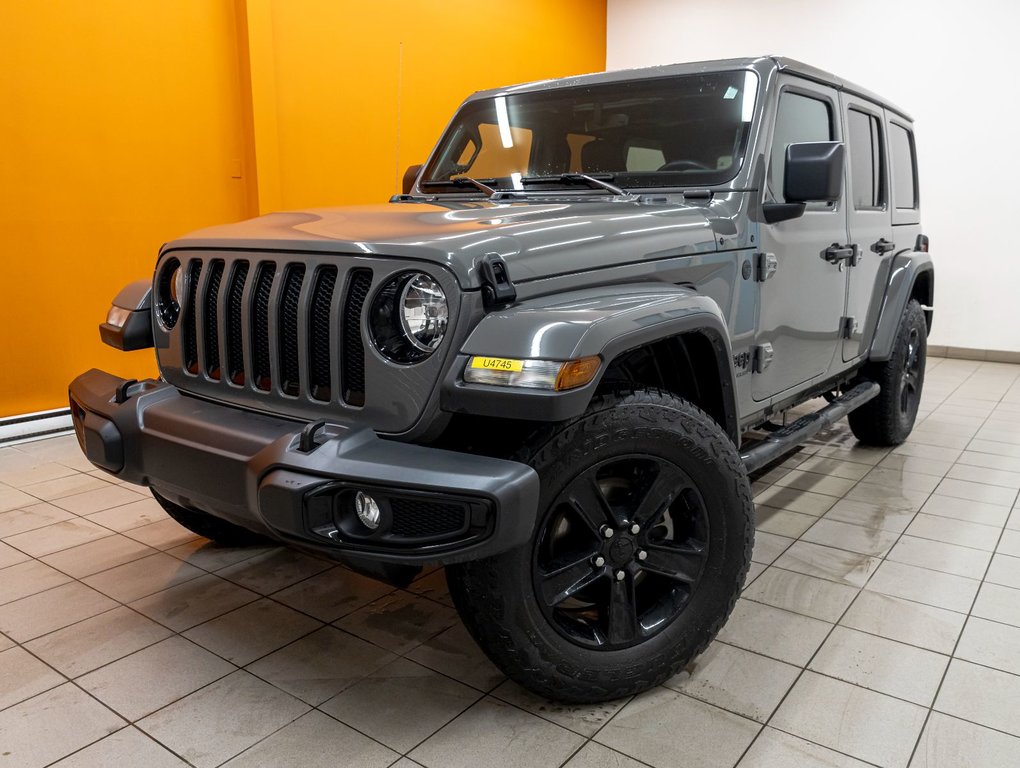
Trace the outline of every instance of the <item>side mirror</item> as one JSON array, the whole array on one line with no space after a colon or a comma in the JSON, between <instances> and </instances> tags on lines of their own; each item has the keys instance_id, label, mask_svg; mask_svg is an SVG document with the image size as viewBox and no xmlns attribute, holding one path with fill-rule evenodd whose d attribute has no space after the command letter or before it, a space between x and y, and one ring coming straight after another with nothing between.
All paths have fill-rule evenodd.
<instances>
[{"instance_id":1,"label":"side mirror","mask_svg":"<svg viewBox=\"0 0 1020 768\"><path fill-rule=\"evenodd\" d=\"M786 149L784 176L784 202L772 202L763 204L763 212L766 223L775 223L800 217L804 213L806 202L830 202L838 200L842 187L844 168L844 145L839 142L807 142L789 144Z\"/></svg>"},{"instance_id":2,"label":"side mirror","mask_svg":"<svg viewBox=\"0 0 1020 768\"><path fill-rule=\"evenodd\" d=\"M785 161L784 196L786 201L792 203L803 203L819 201L829 202L838 200L842 188L844 161L844 145L839 142L811 142L809 143L795 143L787 146Z\"/></svg>"},{"instance_id":3,"label":"side mirror","mask_svg":"<svg viewBox=\"0 0 1020 768\"><path fill-rule=\"evenodd\" d=\"M410 194L416 180L423 166L420 164L409 166L405 173L402 182L402 194Z\"/></svg>"}]
</instances>

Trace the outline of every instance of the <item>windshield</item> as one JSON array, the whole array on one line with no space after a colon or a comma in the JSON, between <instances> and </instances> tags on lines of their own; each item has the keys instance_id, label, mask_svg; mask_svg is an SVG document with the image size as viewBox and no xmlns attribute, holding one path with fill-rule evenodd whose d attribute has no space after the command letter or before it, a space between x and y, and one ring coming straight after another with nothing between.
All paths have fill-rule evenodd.
<instances>
[{"instance_id":1,"label":"windshield","mask_svg":"<svg viewBox=\"0 0 1020 768\"><path fill-rule=\"evenodd\" d=\"M585 174L612 181L619 187L711 186L733 179L743 161L758 85L756 73L740 70L563 88L503 96L469 102L457 113L424 175L420 186L431 189L449 187L443 191L477 192L477 187L456 180L470 178L498 189L524 189L530 184L567 186L563 174Z\"/></svg>"}]
</instances>

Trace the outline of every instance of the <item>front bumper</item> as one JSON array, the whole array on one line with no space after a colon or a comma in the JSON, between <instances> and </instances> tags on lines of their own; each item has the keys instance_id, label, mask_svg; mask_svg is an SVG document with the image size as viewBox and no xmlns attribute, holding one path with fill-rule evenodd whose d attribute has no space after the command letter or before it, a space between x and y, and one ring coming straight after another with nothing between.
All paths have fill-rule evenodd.
<instances>
[{"instance_id":1,"label":"front bumper","mask_svg":"<svg viewBox=\"0 0 1020 768\"><path fill-rule=\"evenodd\" d=\"M532 533L538 508L539 480L532 468L516 462L384 440L368 427L339 423L319 427L201 400L160 381L129 382L93 368L72 381L69 394L75 430L83 451L92 463L126 481L149 486L174 503L199 510L278 539L346 561L413 565L458 562L496 554L526 542ZM383 508L383 522L375 532L365 528L354 514L353 499L358 490L372 494Z\"/></svg>"}]
</instances>

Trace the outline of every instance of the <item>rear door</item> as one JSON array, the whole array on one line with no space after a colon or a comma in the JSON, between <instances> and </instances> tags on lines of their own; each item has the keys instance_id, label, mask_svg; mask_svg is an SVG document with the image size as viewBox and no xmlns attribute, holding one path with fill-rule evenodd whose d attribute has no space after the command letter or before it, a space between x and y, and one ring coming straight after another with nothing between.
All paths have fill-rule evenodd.
<instances>
[{"instance_id":1,"label":"rear door","mask_svg":"<svg viewBox=\"0 0 1020 768\"><path fill-rule=\"evenodd\" d=\"M895 251L889 197L888 153L883 109L867 101L841 92L840 99L846 135L847 173L847 212L848 242L857 248L856 258L846 269L846 301L844 315L841 323L843 332L842 359L849 364L864 354L876 321L883 290L880 284L888 273L887 264Z\"/></svg>"},{"instance_id":2,"label":"rear door","mask_svg":"<svg viewBox=\"0 0 1020 768\"><path fill-rule=\"evenodd\" d=\"M846 235L845 184L842 198L834 203L808 203L803 216L782 222L761 225L761 251L777 257L776 272L760 283L760 315L754 353L761 361L772 360L752 378L752 398L760 402L829 372L839 341L839 323L844 307L846 287L845 275L823 257L827 246L842 242ZM791 76L782 76L763 201L782 202L786 146L792 143L842 140L838 94L833 88Z\"/></svg>"}]
</instances>

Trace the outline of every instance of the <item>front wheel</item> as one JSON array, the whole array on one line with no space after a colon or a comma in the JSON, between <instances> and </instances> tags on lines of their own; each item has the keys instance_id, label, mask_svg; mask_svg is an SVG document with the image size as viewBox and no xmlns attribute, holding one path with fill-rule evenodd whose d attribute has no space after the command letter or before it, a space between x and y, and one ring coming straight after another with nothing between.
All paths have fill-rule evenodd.
<instances>
[{"instance_id":1,"label":"front wheel","mask_svg":"<svg viewBox=\"0 0 1020 768\"><path fill-rule=\"evenodd\" d=\"M563 701L591 703L629 695L651 687L673 675L706 647L725 621L736 600L749 563L753 539L753 509L747 477L733 444L710 416L680 398L653 390L598 398L582 417L539 434L526 445L521 458L537 470L541 483L540 512L532 542L500 555L447 568L450 590L463 622L484 651L507 675L535 693Z\"/></svg>"}]
</instances>

